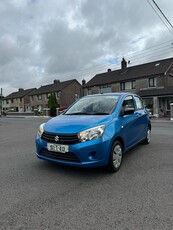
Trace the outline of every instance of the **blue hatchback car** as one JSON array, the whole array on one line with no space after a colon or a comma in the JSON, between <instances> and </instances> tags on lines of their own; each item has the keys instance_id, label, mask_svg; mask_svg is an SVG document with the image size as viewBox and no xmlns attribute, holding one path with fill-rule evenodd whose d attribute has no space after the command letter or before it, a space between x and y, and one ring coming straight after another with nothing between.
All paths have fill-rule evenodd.
<instances>
[{"instance_id":1,"label":"blue hatchback car","mask_svg":"<svg viewBox=\"0 0 173 230\"><path fill-rule=\"evenodd\" d=\"M63 114L51 119L47 122L40 125L36 139L36 154L39 158L53 162L73 166L90 167L107 166L110 171L115 172L120 168L122 161L123 154L136 145L141 142L148 144L151 138L151 125L147 110L146 110L140 97L135 94L129 93L121 93L115 93L91 95L83 97L76 102L66 110Z\"/></svg>"}]
</instances>

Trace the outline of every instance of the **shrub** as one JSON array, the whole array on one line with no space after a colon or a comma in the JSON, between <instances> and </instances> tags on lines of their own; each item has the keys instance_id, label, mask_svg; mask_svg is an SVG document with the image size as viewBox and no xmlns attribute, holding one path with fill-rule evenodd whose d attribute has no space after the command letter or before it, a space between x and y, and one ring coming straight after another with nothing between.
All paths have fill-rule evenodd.
<instances>
[{"instance_id":1,"label":"shrub","mask_svg":"<svg viewBox=\"0 0 173 230\"><path fill-rule=\"evenodd\" d=\"M48 99L48 106L50 109L50 116L52 117L56 116L56 112L57 104L58 104L57 99L55 93L51 93L51 94Z\"/></svg>"}]
</instances>

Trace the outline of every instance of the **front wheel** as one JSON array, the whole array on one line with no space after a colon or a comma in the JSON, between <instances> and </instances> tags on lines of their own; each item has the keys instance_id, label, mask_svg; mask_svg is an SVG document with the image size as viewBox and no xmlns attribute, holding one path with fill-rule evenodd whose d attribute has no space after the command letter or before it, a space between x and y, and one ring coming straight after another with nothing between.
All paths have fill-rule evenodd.
<instances>
[{"instance_id":1,"label":"front wheel","mask_svg":"<svg viewBox=\"0 0 173 230\"><path fill-rule=\"evenodd\" d=\"M111 172L116 172L118 171L120 167L122 162L123 152L121 143L119 141L115 141L113 145L112 144L112 148L110 154L108 166L108 170Z\"/></svg>"}]
</instances>

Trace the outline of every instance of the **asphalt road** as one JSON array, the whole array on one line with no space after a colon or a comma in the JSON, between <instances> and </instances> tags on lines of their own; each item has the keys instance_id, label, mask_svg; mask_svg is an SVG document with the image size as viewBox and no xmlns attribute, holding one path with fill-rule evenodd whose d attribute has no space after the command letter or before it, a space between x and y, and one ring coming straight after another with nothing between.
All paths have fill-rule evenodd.
<instances>
[{"instance_id":1,"label":"asphalt road","mask_svg":"<svg viewBox=\"0 0 173 230\"><path fill-rule=\"evenodd\" d=\"M67 229L74 230L151 230L173 230L173 122L162 122L152 121L152 142L148 145L139 145L128 153L124 158L122 167L117 173L111 174L103 169L82 169L56 165L38 159L35 155L35 146L34 139L39 125L45 119L23 118L0 118L0 230L26 230L58 229L63 230Z\"/></svg>"}]
</instances>

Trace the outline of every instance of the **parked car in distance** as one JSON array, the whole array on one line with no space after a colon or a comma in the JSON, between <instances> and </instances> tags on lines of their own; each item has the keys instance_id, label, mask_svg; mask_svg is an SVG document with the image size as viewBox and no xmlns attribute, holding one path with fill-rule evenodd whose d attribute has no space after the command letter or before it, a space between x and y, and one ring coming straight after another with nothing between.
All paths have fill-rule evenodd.
<instances>
[{"instance_id":1,"label":"parked car in distance","mask_svg":"<svg viewBox=\"0 0 173 230\"><path fill-rule=\"evenodd\" d=\"M123 156L129 149L142 142L147 144L150 143L151 137L151 123L147 112L140 97L131 93L114 93L91 95L86 96L80 99L72 105L62 114L40 125L36 139L36 157L53 162L72 166L89 167L107 166L110 172L114 172L118 171L121 165Z\"/></svg>"},{"instance_id":2,"label":"parked car in distance","mask_svg":"<svg viewBox=\"0 0 173 230\"><path fill-rule=\"evenodd\" d=\"M60 112L62 112L66 110L67 108L67 106L61 106L59 109Z\"/></svg>"}]
</instances>

